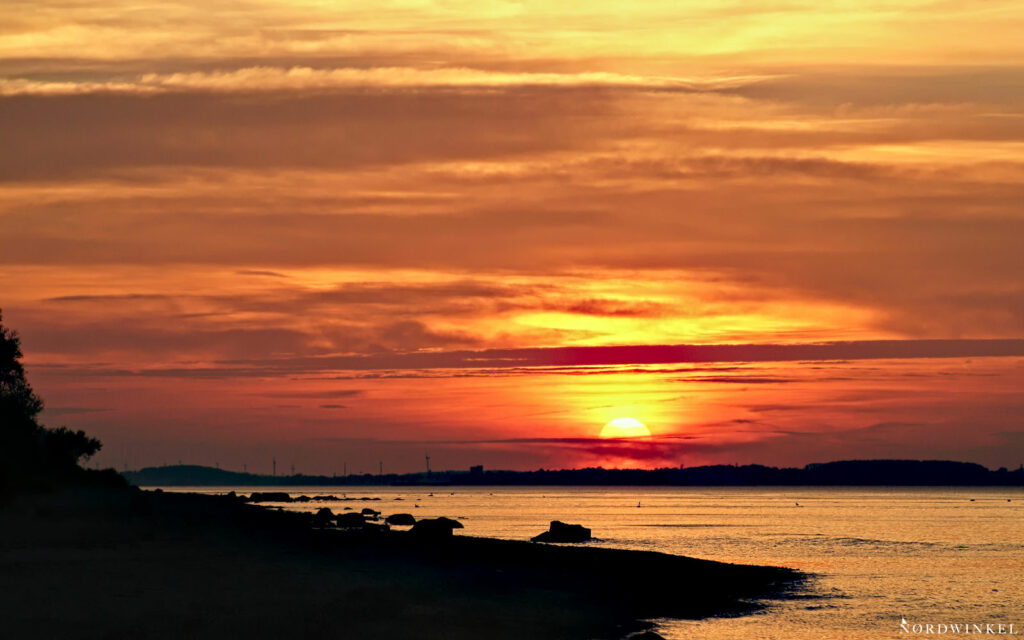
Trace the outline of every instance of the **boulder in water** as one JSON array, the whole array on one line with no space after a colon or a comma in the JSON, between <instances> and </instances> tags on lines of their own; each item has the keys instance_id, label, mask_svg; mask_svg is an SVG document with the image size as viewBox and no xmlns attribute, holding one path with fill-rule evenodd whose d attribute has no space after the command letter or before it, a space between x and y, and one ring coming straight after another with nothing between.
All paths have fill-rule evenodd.
<instances>
[{"instance_id":1,"label":"boulder in water","mask_svg":"<svg viewBox=\"0 0 1024 640\"><path fill-rule=\"evenodd\" d=\"M287 503L293 501L290 495L285 492L254 492L249 496L248 501L251 502L282 502Z\"/></svg>"},{"instance_id":2,"label":"boulder in water","mask_svg":"<svg viewBox=\"0 0 1024 640\"><path fill-rule=\"evenodd\" d=\"M561 543L569 543L584 542L592 539L591 530L578 524L567 524L560 521L551 521L549 530L531 538L531 541L538 542Z\"/></svg>"},{"instance_id":3,"label":"boulder in water","mask_svg":"<svg viewBox=\"0 0 1024 640\"><path fill-rule=\"evenodd\" d=\"M464 525L456 520L445 517L440 517L436 519L455 529L457 528L459 529L464 528Z\"/></svg>"},{"instance_id":4,"label":"boulder in water","mask_svg":"<svg viewBox=\"0 0 1024 640\"><path fill-rule=\"evenodd\" d=\"M336 520L338 527L346 528L361 527L365 526L366 522L365 518L362 513L351 512L337 515Z\"/></svg>"},{"instance_id":5,"label":"boulder in water","mask_svg":"<svg viewBox=\"0 0 1024 640\"><path fill-rule=\"evenodd\" d=\"M416 521L410 532L421 537L436 538L451 537L453 529L458 528L463 528L462 524L454 520L443 517L433 519L427 519Z\"/></svg>"},{"instance_id":6,"label":"boulder in water","mask_svg":"<svg viewBox=\"0 0 1024 640\"><path fill-rule=\"evenodd\" d=\"M331 509L325 507L318 510L313 517L313 525L319 527L327 527L335 521L335 516L331 510Z\"/></svg>"},{"instance_id":7,"label":"boulder in water","mask_svg":"<svg viewBox=\"0 0 1024 640\"><path fill-rule=\"evenodd\" d=\"M389 515L385 520L386 523L393 525L408 526L415 525L416 519L411 514L403 513Z\"/></svg>"}]
</instances>

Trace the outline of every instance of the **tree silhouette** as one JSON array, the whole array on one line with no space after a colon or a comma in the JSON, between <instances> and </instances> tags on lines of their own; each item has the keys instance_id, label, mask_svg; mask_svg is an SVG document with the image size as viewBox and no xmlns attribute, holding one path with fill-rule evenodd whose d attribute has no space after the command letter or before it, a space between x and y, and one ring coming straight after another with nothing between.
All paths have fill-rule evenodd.
<instances>
[{"instance_id":1,"label":"tree silhouette","mask_svg":"<svg viewBox=\"0 0 1024 640\"><path fill-rule=\"evenodd\" d=\"M16 332L4 326L0 311L0 496L21 490L47 488L82 478L82 470L78 465L79 461L98 452L102 446L99 440L89 437L84 431L73 431L65 427L47 429L37 421L44 402L34 392L27 380L21 360L23 356L19 337Z\"/></svg>"}]
</instances>

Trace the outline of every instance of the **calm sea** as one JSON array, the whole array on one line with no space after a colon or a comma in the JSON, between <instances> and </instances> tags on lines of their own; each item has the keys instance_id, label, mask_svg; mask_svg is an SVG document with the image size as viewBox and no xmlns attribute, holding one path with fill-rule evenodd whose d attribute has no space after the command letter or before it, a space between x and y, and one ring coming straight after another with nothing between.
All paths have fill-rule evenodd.
<instances>
[{"instance_id":1,"label":"calm sea","mask_svg":"<svg viewBox=\"0 0 1024 640\"><path fill-rule=\"evenodd\" d=\"M786 566L815 574L798 599L770 602L765 612L736 618L716 618L700 621L658 620L659 632L667 638L770 639L964 637L962 624L1012 625L1015 634L1024 636L1024 490L999 488L893 489L857 488L748 488L385 487L175 488L165 490L213 493L279 490L308 495L326 494L381 498L380 502L311 503L279 505L309 512L326 505L339 513L346 505L358 509L368 504L386 514L405 512L421 517L458 517L466 527L460 534L524 540L546 529L549 521L557 519L590 527L597 539L592 546L650 550L729 562ZM961 633L945 628L939 625L961 624ZM903 619L911 633L900 630Z\"/></svg>"}]
</instances>

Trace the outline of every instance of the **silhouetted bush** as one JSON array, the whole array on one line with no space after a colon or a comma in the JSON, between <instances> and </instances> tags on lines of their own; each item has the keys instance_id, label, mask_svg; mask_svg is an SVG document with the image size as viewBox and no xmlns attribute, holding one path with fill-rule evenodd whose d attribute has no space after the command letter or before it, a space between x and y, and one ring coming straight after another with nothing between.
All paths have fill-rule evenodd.
<instances>
[{"instance_id":1,"label":"silhouetted bush","mask_svg":"<svg viewBox=\"0 0 1024 640\"><path fill-rule=\"evenodd\" d=\"M82 431L74 431L65 427L47 429L37 421L44 403L34 392L27 380L21 361L23 355L18 334L3 325L0 313L0 497L22 490L46 489L67 483L78 483L110 485L125 485L124 479L114 480L110 474L118 475L111 470L107 473L88 473L78 466L80 460L87 459L101 449L101 442Z\"/></svg>"}]
</instances>

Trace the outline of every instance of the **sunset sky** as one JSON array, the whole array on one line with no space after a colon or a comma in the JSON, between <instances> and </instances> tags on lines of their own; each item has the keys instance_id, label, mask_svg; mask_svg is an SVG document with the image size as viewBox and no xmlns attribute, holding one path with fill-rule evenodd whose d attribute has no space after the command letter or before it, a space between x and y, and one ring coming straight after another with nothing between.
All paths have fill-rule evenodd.
<instances>
[{"instance_id":1,"label":"sunset sky","mask_svg":"<svg viewBox=\"0 0 1024 640\"><path fill-rule=\"evenodd\" d=\"M418 471L428 453L435 469L677 466L716 463L795 465L846 458L947 458L1014 467L1024 462L1024 8L1020 1L778 2L197 2L5 0L0 31L0 300L4 323L22 333L29 379L46 401L45 423L86 429L106 444L96 463L122 468L182 462L269 473L272 465L308 473ZM644 422L651 438L599 439L605 423L625 416ZM668 345L723 345L732 349L670 349Z\"/></svg>"}]
</instances>

